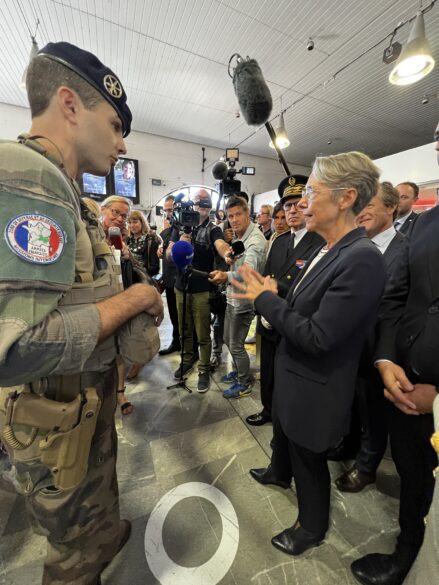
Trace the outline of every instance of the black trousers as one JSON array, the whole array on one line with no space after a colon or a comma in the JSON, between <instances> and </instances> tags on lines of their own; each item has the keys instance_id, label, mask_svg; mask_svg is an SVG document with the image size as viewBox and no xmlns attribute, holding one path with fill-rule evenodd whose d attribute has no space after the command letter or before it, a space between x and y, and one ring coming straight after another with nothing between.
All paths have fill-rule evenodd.
<instances>
[{"instance_id":1,"label":"black trousers","mask_svg":"<svg viewBox=\"0 0 439 585\"><path fill-rule=\"evenodd\" d=\"M393 406L389 410L389 429L392 454L396 467L401 479L401 487L399 516L400 532L397 542L396 552L406 556L416 555L423 541L425 527L424 518L427 514L432 500L434 485L433 471L437 464L437 456L430 443L430 437L434 431L433 416L430 414L415 416L405 414Z\"/></svg>"},{"instance_id":2,"label":"black trousers","mask_svg":"<svg viewBox=\"0 0 439 585\"><path fill-rule=\"evenodd\" d=\"M174 344L180 344L179 334L178 319L177 307L176 302L176 297L174 287L166 287L165 291L170 319L173 327L172 339Z\"/></svg>"},{"instance_id":3,"label":"black trousers","mask_svg":"<svg viewBox=\"0 0 439 585\"><path fill-rule=\"evenodd\" d=\"M274 385L274 364L277 344L261 334L260 368L260 381L261 399L264 414L271 416Z\"/></svg>"},{"instance_id":4,"label":"black trousers","mask_svg":"<svg viewBox=\"0 0 439 585\"><path fill-rule=\"evenodd\" d=\"M384 396L383 388L383 384L378 372L373 372L371 376L367 378L359 376L356 382L354 408L358 408L359 422L361 426L361 438L360 447L356 459L356 467L359 471L373 475L375 474L384 454L387 445L388 431L388 411L390 404Z\"/></svg>"},{"instance_id":5,"label":"black trousers","mask_svg":"<svg viewBox=\"0 0 439 585\"><path fill-rule=\"evenodd\" d=\"M326 455L326 451L322 453L315 453L306 448L301 446L294 442L285 435L274 410L273 415L273 439L272 443L273 449L271 465L276 478L288 482L294 477L299 510L298 519L302 528L322 538L328 529L329 519L330 497L330 477Z\"/></svg>"}]
</instances>

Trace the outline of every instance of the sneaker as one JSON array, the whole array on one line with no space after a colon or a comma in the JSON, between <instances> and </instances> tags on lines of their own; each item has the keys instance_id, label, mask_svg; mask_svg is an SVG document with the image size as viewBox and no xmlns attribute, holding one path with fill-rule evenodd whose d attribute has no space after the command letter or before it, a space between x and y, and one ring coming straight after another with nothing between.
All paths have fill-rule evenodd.
<instances>
[{"instance_id":1,"label":"sneaker","mask_svg":"<svg viewBox=\"0 0 439 585\"><path fill-rule=\"evenodd\" d=\"M245 397L250 395L252 391L251 387L247 384L242 384L237 382L228 389L223 392L223 397L230 399Z\"/></svg>"},{"instance_id":2,"label":"sneaker","mask_svg":"<svg viewBox=\"0 0 439 585\"><path fill-rule=\"evenodd\" d=\"M222 358L221 355L213 355L210 361L210 367L213 371L214 370L220 366L222 362Z\"/></svg>"},{"instance_id":3,"label":"sneaker","mask_svg":"<svg viewBox=\"0 0 439 585\"><path fill-rule=\"evenodd\" d=\"M206 372L200 372L198 378L197 392L201 393L205 393L209 388L210 382L210 375L208 371L204 371Z\"/></svg>"},{"instance_id":4,"label":"sneaker","mask_svg":"<svg viewBox=\"0 0 439 585\"><path fill-rule=\"evenodd\" d=\"M222 377L220 381L223 383L231 383L233 384L237 382L238 378L237 379L238 374L237 371L232 371Z\"/></svg>"},{"instance_id":5,"label":"sneaker","mask_svg":"<svg viewBox=\"0 0 439 585\"><path fill-rule=\"evenodd\" d=\"M174 373L174 377L176 380L180 380L180 378L184 377L191 372L193 368L193 364L181 364Z\"/></svg>"}]
</instances>

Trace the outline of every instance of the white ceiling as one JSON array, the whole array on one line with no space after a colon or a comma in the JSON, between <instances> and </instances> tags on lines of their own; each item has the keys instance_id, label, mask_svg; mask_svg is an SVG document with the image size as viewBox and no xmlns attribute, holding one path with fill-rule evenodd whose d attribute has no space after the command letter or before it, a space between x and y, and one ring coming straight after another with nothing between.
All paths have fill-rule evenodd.
<instances>
[{"instance_id":1,"label":"white ceiling","mask_svg":"<svg viewBox=\"0 0 439 585\"><path fill-rule=\"evenodd\" d=\"M275 154L268 146L269 137L264 127L257 131L235 116L238 106L227 70L228 59L235 52L258 59L273 96L273 123L276 127L281 98L283 109L300 99L284 116L291 144L284 152L288 162L310 165L316 153L332 153L359 148L376 158L431 142L439 116L439 100L435 97L439 89L439 1L425 16L426 30L437 65L429 76L409 87L395 87L386 80L391 68L382 63L382 54L389 41L384 41L331 80L335 73L391 32L399 22L413 16L420 4L417 0L124 0L3 0L0 4L0 102L22 106L28 105L26 97L18 86L29 56L30 40L25 19L33 32L37 18L41 21L36 37L40 47L51 41L69 41L93 52L119 75L125 87L134 117L133 129L150 133L222 148L239 144L242 152L275 158ZM411 26L406 24L394 39L405 43ZM315 40L315 50L307 52L306 43L309 36ZM423 94L431 96L428 104L422 105ZM423 8L431 2L424 0Z\"/></svg>"}]
</instances>

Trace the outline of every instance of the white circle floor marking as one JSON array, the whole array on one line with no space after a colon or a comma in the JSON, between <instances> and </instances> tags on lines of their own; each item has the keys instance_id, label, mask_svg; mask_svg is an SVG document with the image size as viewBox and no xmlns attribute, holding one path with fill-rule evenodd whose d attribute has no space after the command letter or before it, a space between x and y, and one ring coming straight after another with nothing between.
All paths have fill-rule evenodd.
<instances>
[{"instance_id":1,"label":"white circle floor marking","mask_svg":"<svg viewBox=\"0 0 439 585\"><path fill-rule=\"evenodd\" d=\"M238 519L234 507L225 494L215 487L205 483L197 482L189 482L180 485L170 491L162 497L153 510L148 521L145 532L145 552L148 564L152 572L161 585L216 585L227 574L235 558L239 542L239 530ZM208 500L215 506L221 516L222 524L222 538L214 555L205 564L195 567L184 567L174 562L166 553L163 542L163 528L165 520L170 510L179 502L190 497L199 497Z\"/></svg>"}]
</instances>

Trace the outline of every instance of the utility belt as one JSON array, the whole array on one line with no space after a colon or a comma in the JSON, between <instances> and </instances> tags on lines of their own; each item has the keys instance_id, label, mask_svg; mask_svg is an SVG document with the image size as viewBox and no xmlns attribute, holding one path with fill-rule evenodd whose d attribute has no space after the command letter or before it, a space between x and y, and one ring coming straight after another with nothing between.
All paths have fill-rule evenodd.
<instances>
[{"instance_id":1,"label":"utility belt","mask_svg":"<svg viewBox=\"0 0 439 585\"><path fill-rule=\"evenodd\" d=\"M96 388L103 375L94 371L71 376L55 376L20 386L0 389L1 396L0 411L3 420L1 437L14 463L44 464L50 471L53 478L53 485L60 490L70 490L82 482L87 472L90 449L101 404Z\"/></svg>"}]
</instances>

